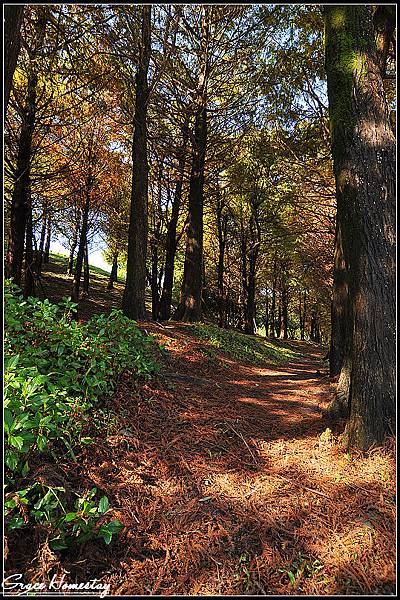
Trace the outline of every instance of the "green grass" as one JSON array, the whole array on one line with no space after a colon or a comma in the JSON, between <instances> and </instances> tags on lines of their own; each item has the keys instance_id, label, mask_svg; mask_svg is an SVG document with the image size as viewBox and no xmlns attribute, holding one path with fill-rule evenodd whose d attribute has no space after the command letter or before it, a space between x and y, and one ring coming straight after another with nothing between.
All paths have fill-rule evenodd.
<instances>
[{"instance_id":1,"label":"green grass","mask_svg":"<svg viewBox=\"0 0 400 600\"><path fill-rule=\"evenodd\" d=\"M68 256L56 253L50 252L50 257L53 262L67 268L68 262ZM89 273L94 274L105 277L108 279L110 275L111 270L107 271L99 267L89 264ZM118 282L123 283L125 282L124 278L118 277Z\"/></svg>"},{"instance_id":2,"label":"green grass","mask_svg":"<svg viewBox=\"0 0 400 600\"><path fill-rule=\"evenodd\" d=\"M208 341L212 347L222 351L229 357L236 360L249 363L256 366L275 365L282 364L300 358L301 354L288 342L284 342L281 340L271 340L257 335L253 336L247 335L234 330L220 328L216 325L199 323L192 326L193 331L199 339Z\"/></svg>"}]
</instances>

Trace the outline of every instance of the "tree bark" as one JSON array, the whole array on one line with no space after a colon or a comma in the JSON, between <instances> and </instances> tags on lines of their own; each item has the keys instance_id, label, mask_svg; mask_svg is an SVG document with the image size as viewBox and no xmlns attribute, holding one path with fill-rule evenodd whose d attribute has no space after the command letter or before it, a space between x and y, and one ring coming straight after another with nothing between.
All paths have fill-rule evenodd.
<instances>
[{"instance_id":1,"label":"tree bark","mask_svg":"<svg viewBox=\"0 0 400 600\"><path fill-rule=\"evenodd\" d=\"M46 264L49 262L50 247L51 241L51 216L49 213L48 217L47 228L46 239L43 257L43 263Z\"/></svg>"},{"instance_id":2,"label":"tree bark","mask_svg":"<svg viewBox=\"0 0 400 600\"><path fill-rule=\"evenodd\" d=\"M4 8L4 115L6 115L12 84L13 77L17 62L20 49L21 27L23 20L24 5L5 5Z\"/></svg>"},{"instance_id":3,"label":"tree bark","mask_svg":"<svg viewBox=\"0 0 400 600\"><path fill-rule=\"evenodd\" d=\"M265 317L264 321L265 329L265 336L268 337L269 329L269 303L268 290L266 290L266 294L265 311Z\"/></svg>"},{"instance_id":4,"label":"tree bark","mask_svg":"<svg viewBox=\"0 0 400 600\"><path fill-rule=\"evenodd\" d=\"M349 311L348 284L347 270L343 255L341 227L337 221L336 228L333 277L333 286L331 310L331 336L329 356L329 361L330 377L334 377L340 374L344 357L347 352L348 340L351 331L351 327Z\"/></svg>"},{"instance_id":5,"label":"tree bark","mask_svg":"<svg viewBox=\"0 0 400 600\"><path fill-rule=\"evenodd\" d=\"M286 280L285 280L282 287L282 312L283 334L283 339L288 339L288 314L289 292ZM286 279L286 272L285 270L284 275Z\"/></svg>"},{"instance_id":6,"label":"tree bark","mask_svg":"<svg viewBox=\"0 0 400 600\"><path fill-rule=\"evenodd\" d=\"M68 275L72 275L74 271L74 258L76 247L78 243L79 234L80 230L80 226L81 216L79 211L79 215L78 220L74 229L74 232L71 246L70 251L68 263L67 272Z\"/></svg>"},{"instance_id":7,"label":"tree bark","mask_svg":"<svg viewBox=\"0 0 400 600\"><path fill-rule=\"evenodd\" d=\"M12 277L14 281L17 285L21 285L26 223L29 209L30 195L30 186L31 180L30 171L32 148L32 142L35 125L36 103L36 91L38 79L36 73L32 73L28 76L26 110L23 115L19 140L15 180L12 197L10 213L10 235L6 263L6 273L8 277Z\"/></svg>"},{"instance_id":8,"label":"tree bark","mask_svg":"<svg viewBox=\"0 0 400 600\"><path fill-rule=\"evenodd\" d=\"M182 308L182 320L189 322L200 321L202 317L202 308L201 304L203 264L203 202L204 168L207 137L207 124L206 105L201 105L196 115L191 173L190 182L186 248L183 283Z\"/></svg>"},{"instance_id":9,"label":"tree bark","mask_svg":"<svg viewBox=\"0 0 400 600\"><path fill-rule=\"evenodd\" d=\"M84 265L83 270L84 274L83 279L83 292L87 297L89 294L90 275L89 268L88 249L88 245L87 236L86 237L84 248Z\"/></svg>"},{"instance_id":10,"label":"tree bark","mask_svg":"<svg viewBox=\"0 0 400 600\"><path fill-rule=\"evenodd\" d=\"M90 205L90 194L92 182L90 171L89 172L86 184L84 208L82 212L82 224L76 261L74 277L72 287L72 300L77 303L79 302L80 285L83 267L85 249L87 242L88 220Z\"/></svg>"},{"instance_id":11,"label":"tree bark","mask_svg":"<svg viewBox=\"0 0 400 600\"><path fill-rule=\"evenodd\" d=\"M132 150L133 162L132 189L130 219L128 239L128 253L126 283L123 296L122 306L124 314L128 317L135 320L141 320L146 318L145 296L146 286L146 267L148 224L148 172L147 149L147 116L149 92L147 80L151 49L151 5L145 5L141 7L142 13L141 40L139 51L139 63L136 75L136 94L134 124L135 122Z\"/></svg>"},{"instance_id":12,"label":"tree bark","mask_svg":"<svg viewBox=\"0 0 400 600\"><path fill-rule=\"evenodd\" d=\"M151 250L151 284L152 306L152 319L156 321L158 317L159 309L159 304L160 298L159 298L158 275L158 251L157 244L153 243Z\"/></svg>"},{"instance_id":13,"label":"tree bark","mask_svg":"<svg viewBox=\"0 0 400 600\"><path fill-rule=\"evenodd\" d=\"M395 162L395 139L390 124L374 36L371 7L364 5L328 5L324 7L326 34L326 65L334 170L336 182L337 210L342 229L343 255L348 268L348 285L352 327L351 335L349 399L350 417L346 431L349 443L365 449L374 443L382 443L386 434L392 434L395 429Z\"/></svg>"},{"instance_id":14,"label":"tree bark","mask_svg":"<svg viewBox=\"0 0 400 600\"><path fill-rule=\"evenodd\" d=\"M37 254L36 263L36 271L38 276L40 276L42 267L44 250L46 234L47 222L47 201L46 199L43 207L42 222L40 239L39 246Z\"/></svg>"},{"instance_id":15,"label":"tree bark","mask_svg":"<svg viewBox=\"0 0 400 600\"><path fill-rule=\"evenodd\" d=\"M23 292L24 298L34 295L35 282L34 277L34 264L33 239L32 209L31 203L30 189L28 192L28 199L26 217L25 246L25 262L24 275Z\"/></svg>"},{"instance_id":16,"label":"tree bark","mask_svg":"<svg viewBox=\"0 0 400 600\"><path fill-rule=\"evenodd\" d=\"M244 333L252 335L256 334L256 328L255 319L256 315L255 296L256 274L256 266L257 252L251 251L249 259L249 264L247 286L246 293L245 316Z\"/></svg>"},{"instance_id":17,"label":"tree bark","mask_svg":"<svg viewBox=\"0 0 400 600\"><path fill-rule=\"evenodd\" d=\"M395 5L377 5L374 10L373 21L377 50L377 61L383 80L386 76L386 69L390 46L393 45L394 52L396 45L394 35L396 27L396 9Z\"/></svg>"},{"instance_id":18,"label":"tree bark","mask_svg":"<svg viewBox=\"0 0 400 600\"><path fill-rule=\"evenodd\" d=\"M222 194L220 189L218 189L217 206L217 221L218 243L218 254L217 275L218 297L219 327L223 328L227 328L227 319L226 300L224 286L224 264L226 241L228 218L226 214L223 214Z\"/></svg>"},{"instance_id":19,"label":"tree bark","mask_svg":"<svg viewBox=\"0 0 400 600\"><path fill-rule=\"evenodd\" d=\"M174 198L172 206L171 218L168 225L166 245L166 252L164 272L164 280L160 303L159 316L161 321L168 320L171 316L171 309L174 275L175 259L177 244L177 227L181 202L185 168L186 158L186 150L188 138L188 127L184 124L183 131L183 140L182 145L179 151L178 178L175 189Z\"/></svg>"},{"instance_id":20,"label":"tree bark","mask_svg":"<svg viewBox=\"0 0 400 600\"><path fill-rule=\"evenodd\" d=\"M192 162L190 181L186 248L184 269L182 303L177 312L178 316L183 312L182 320L188 322L200 321L202 317L202 286L203 264L203 203L204 171L207 142L207 87L209 71L209 63L208 50L210 30L209 15L210 7L203 4L201 8L202 16L202 31L200 45L200 68L198 80Z\"/></svg>"},{"instance_id":21,"label":"tree bark","mask_svg":"<svg viewBox=\"0 0 400 600\"><path fill-rule=\"evenodd\" d=\"M279 338L281 337L282 327L282 319L281 302L281 298L279 294L278 303L278 313L276 321L276 337Z\"/></svg>"}]
</instances>

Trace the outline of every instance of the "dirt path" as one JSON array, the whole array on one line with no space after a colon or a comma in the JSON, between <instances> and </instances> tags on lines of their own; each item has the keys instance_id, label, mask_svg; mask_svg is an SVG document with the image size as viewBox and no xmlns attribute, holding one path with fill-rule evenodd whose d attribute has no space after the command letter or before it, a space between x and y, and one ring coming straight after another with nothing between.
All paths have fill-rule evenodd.
<instances>
[{"instance_id":1,"label":"dirt path","mask_svg":"<svg viewBox=\"0 0 400 600\"><path fill-rule=\"evenodd\" d=\"M392 593L394 577L394 481L383 481L379 474L388 471L389 452L354 459L333 442L319 440L326 427L318 407L329 399L328 379L319 373L321 355L314 345L299 344L304 350L304 358L283 368L253 368L225 358L206 357L203 345L180 326L147 324L142 325L169 349L163 377L142 386L123 379L113 403L126 422L120 434L108 436L103 445L87 451L81 474L109 496L116 515L126 526L121 538L105 553L95 546L82 566L81 580L86 570L110 583L114 594L188 594L192 595L245 594L333 594Z\"/></svg>"}]
</instances>

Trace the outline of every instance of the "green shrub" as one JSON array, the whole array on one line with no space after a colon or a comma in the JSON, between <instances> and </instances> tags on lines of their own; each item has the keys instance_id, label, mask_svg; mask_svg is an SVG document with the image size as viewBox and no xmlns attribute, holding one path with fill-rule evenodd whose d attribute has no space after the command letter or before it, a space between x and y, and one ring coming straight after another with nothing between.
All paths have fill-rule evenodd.
<instances>
[{"instance_id":1,"label":"green shrub","mask_svg":"<svg viewBox=\"0 0 400 600\"><path fill-rule=\"evenodd\" d=\"M21 483L29 472L32 458L38 454L46 452L52 454L55 458L66 450L75 460L74 448L85 441L82 431L86 421L85 417L98 400L112 393L117 376L126 370L137 376L148 376L156 371L158 367L154 359L156 345L152 337L143 335L135 322L128 319L118 310L114 310L108 315L95 315L86 323L72 319L77 306L69 300L64 300L58 305L35 298L24 300L19 289L9 281L5 283L5 371L4 378L6 491L16 493ZM20 503L13 507L16 518L20 507Z\"/></svg>"},{"instance_id":2,"label":"green shrub","mask_svg":"<svg viewBox=\"0 0 400 600\"><path fill-rule=\"evenodd\" d=\"M110 543L114 534L118 533L123 526L118 519L100 524L109 509L109 502L107 497L103 496L98 503L93 499L98 489L93 488L82 496L75 494L77 498L72 512L67 512L63 496L66 488L60 487L48 486L40 482L36 482L32 485L14 493L6 493L5 504L6 525L9 531L23 527L27 521L39 524L49 530L49 545L54 550L64 550L76 544L81 544L95 537L103 539L106 544Z\"/></svg>"}]
</instances>

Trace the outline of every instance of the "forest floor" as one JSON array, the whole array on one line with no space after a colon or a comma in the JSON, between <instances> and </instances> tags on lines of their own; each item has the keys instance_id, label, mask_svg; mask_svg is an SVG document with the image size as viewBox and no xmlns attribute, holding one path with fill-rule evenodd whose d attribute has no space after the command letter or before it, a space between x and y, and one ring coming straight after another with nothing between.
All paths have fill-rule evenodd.
<instances>
[{"instance_id":1,"label":"forest floor","mask_svg":"<svg viewBox=\"0 0 400 600\"><path fill-rule=\"evenodd\" d=\"M329 381L321 347L308 342L284 342L292 357L285 363L271 362L259 367L243 359L236 359L198 335L195 326L172 322L163 325L147 322L139 325L165 347L160 374L142 383L124 376L119 380L115 396L106 403L115 417L107 426L107 431L82 450L77 462L45 466L41 472L50 484L91 485L108 496L114 517L124 523L124 531L107 547L95 540L64 556L62 561L42 544L41 552L31 557L32 540L20 539L27 552L22 560L37 574L69 572L68 578L83 582L95 577L108 584L113 595L200 595L395 594L395 471L393 443L366 453L346 452L339 442L344 423L328 424L321 410L332 397L333 384Z\"/></svg>"}]
</instances>

